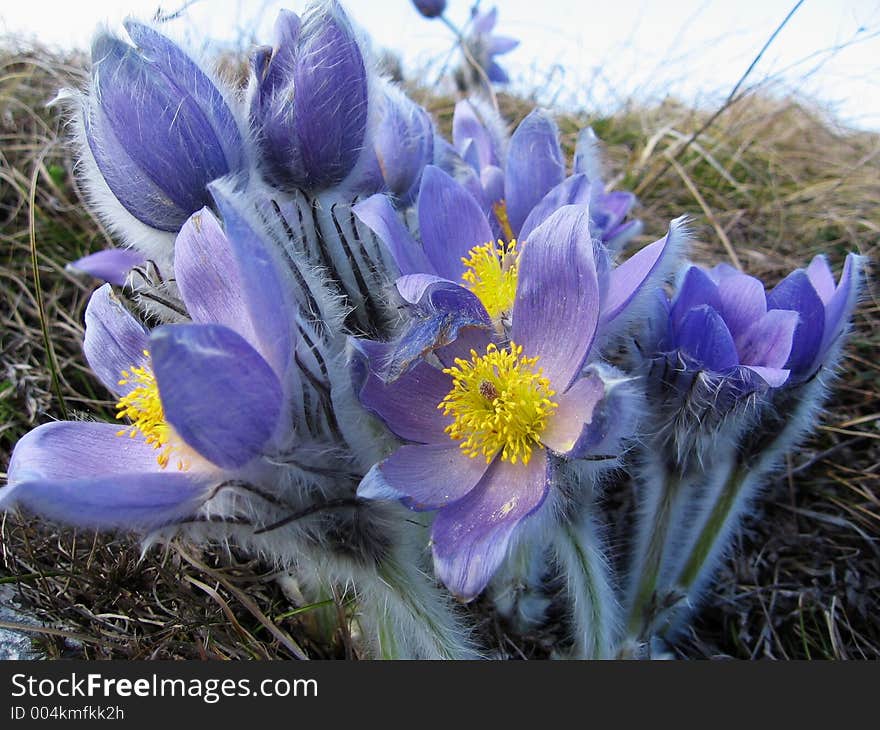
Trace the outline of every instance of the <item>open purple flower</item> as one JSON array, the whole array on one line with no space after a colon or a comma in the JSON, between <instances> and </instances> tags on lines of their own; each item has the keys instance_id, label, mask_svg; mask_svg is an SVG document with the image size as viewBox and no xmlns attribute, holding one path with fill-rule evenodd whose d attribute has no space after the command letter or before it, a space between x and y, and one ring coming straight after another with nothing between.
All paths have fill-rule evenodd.
<instances>
[{"instance_id":1,"label":"open purple flower","mask_svg":"<svg viewBox=\"0 0 880 730\"><path fill-rule=\"evenodd\" d=\"M506 71L495 61L495 57L506 54L514 50L519 44L519 40L505 36L493 34L498 18L497 7L481 13L476 8L472 9L471 27L464 41L471 55L484 70L490 82L502 84L509 83L510 79Z\"/></svg>"},{"instance_id":2,"label":"open purple flower","mask_svg":"<svg viewBox=\"0 0 880 730\"><path fill-rule=\"evenodd\" d=\"M468 326L501 327L512 311L521 252L528 247L535 232L555 211L566 206L567 195L550 193L533 208L519 228L519 239L507 238L497 239L490 220L475 198L461 185L436 166L427 166L423 174L417 206L421 243L417 242L404 226L387 197L378 194L356 205L353 211L386 245L402 275L427 274L447 280L448 285L435 285L419 292L401 290L401 294L417 311L419 320L395 359L394 370L406 367L413 357L455 339L460 328ZM593 248L601 288L604 293L599 325L602 332L624 311L649 279L658 276L682 239L682 227L675 225L664 238L649 245L618 267L611 269L606 250L587 236L580 244ZM475 315L469 304L471 293L479 300L481 315ZM585 204L575 207L588 214ZM437 306L438 297L443 299L443 306Z\"/></svg>"},{"instance_id":3,"label":"open purple flower","mask_svg":"<svg viewBox=\"0 0 880 730\"><path fill-rule=\"evenodd\" d=\"M92 81L89 95L84 99L82 112L85 136L94 161L114 196L134 217L153 228L176 233L190 215L211 202L207 187L213 180L246 170L245 148L235 117L218 84L182 49L150 26L127 20L126 28L135 46L105 32L98 35L92 44Z\"/></svg>"},{"instance_id":4,"label":"open purple flower","mask_svg":"<svg viewBox=\"0 0 880 730\"><path fill-rule=\"evenodd\" d=\"M9 486L0 492L0 508L18 504L54 520L91 527L150 530L191 517L219 484L261 468L260 456L272 452L289 433L285 418L292 340L287 301L266 249L244 220L224 198L216 196L226 223L226 233L207 208L191 216L178 236L175 249L175 277L193 323L164 325L149 332L134 318L106 285L94 292L86 311L85 356L98 378L117 398L118 418L127 418L129 423L53 422L36 428L17 442L8 471Z\"/></svg>"},{"instance_id":5,"label":"open purple flower","mask_svg":"<svg viewBox=\"0 0 880 730\"><path fill-rule=\"evenodd\" d=\"M767 294L761 281L722 263L708 272L694 265L687 269L672 305L667 305L668 315L655 350L677 354L688 372L701 370L727 377L745 391L763 387L777 388L789 382L800 382L814 374L845 328L854 305L857 280L857 257L849 255L840 281L836 286L825 258L817 256L807 269L794 271Z\"/></svg>"},{"instance_id":6,"label":"open purple flower","mask_svg":"<svg viewBox=\"0 0 880 730\"><path fill-rule=\"evenodd\" d=\"M577 459L610 447L606 438L613 427L608 398L611 385L596 366L585 367L604 317L630 299L643 272L629 271L630 282L609 281L601 263L596 260L587 211L568 205L548 216L530 235L517 260L509 322L501 331L487 325L494 319L477 293L436 276L421 274L402 277L397 286L406 300L450 317L457 325L456 337L435 350L441 369L420 358L394 378L386 378L391 347L363 341L355 343L368 362L359 391L362 404L381 418L395 434L408 443L373 468L363 480L357 494L369 498L398 498L414 510L438 510L431 534L436 573L455 594L468 601L480 592L497 569L518 526L542 506L550 489L551 454ZM457 236L452 220L463 221L463 215L434 217L437 226L445 219L444 240L454 247ZM442 196L419 198L433 201L444 210L462 211L461 203ZM406 335L421 347L420 333ZM452 253L436 264L451 266ZM428 244L423 255L440 253Z\"/></svg>"},{"instance_id":7,"label":"open purple flower","mask_svg":"<svg viewBox=\"0 0 880 730\"><path fill-rule=\"evenodd\" d=\"M272 183L284 189L320 190L338 184L351 173L360 158L365 145L368 115L368 76L363 54L350 20L337 1L311 4L302 19L291 11L281 11L275 26L275 48L261 48L253 55L250 112L251 121L266 172Z\"/></svg>"},{"instance_id":8,"label":"open purple flower","mask_svg":"<svg viewBox=\"0 0 880 730\"><path fill-rule=\"evenodd\" d=\"M591 128L587 127L580 132L573 164L573 174L567 177L564 157L559 141L559 131L551 116L542 110L535 109L518 125L507 146L492 120L494 112L477 101L464 100L457 103L453 121L453 140L456 151L474 174L465 184L493 216L495 229L500 232L509 231L511 237L516 237L532 210L539 205L558 207L568 204L589 206L595 235L612 251L618 250L641 231L641 221L625 221L637 201L632 193L620 191L607 192L602 181L599 144Z\"/></svg>"}]
</instances>

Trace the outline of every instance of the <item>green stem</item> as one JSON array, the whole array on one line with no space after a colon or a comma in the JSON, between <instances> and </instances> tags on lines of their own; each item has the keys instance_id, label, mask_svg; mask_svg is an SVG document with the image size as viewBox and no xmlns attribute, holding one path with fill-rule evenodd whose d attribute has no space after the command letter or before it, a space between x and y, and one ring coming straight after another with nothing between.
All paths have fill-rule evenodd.
<instances>
[{"instance_id":1,"label":"green stem","mask_svg":"<svg viewBox=\"0 0 880 730\"><path fill-rule=\"evenodd\" d=\"M724 485L677 580L677 584L687 593L695 583L702 571L719 535L727 522L747 475L740 469L734 467Z\"/></svg>"},{"instance_id":2,"label":"green stem","mask_svg":"<svg viewBox=\"0 0 880 730\"><path fill-rule=\"evenodd\" d=\"M609 613L617 604L600 565L596 565L597 550L591 545L584 545L581 535L573 531L570 524L565 524L560 531L566 543L561 555L569 576L569 592L578 587L580 595L569 595L575 623L574 629L577 633L575 645L581 647L576 652L577 658L590 659L606 659L610 657L610 649L613 620ZM575 570L580 579L575 583Z\"/></svg>"},{"instance_id":3,"label":"green stem","mask_svg":"<svg viewBox=\"0 0 880 730\"><path fill-rule=\"evenodd\" d=\"M673 477L667 472L663 481L660 501L653 517L654 526L642 565L636 591L627 622L627 632L632 637L642 637L650 631L653 620L650 614L650 608L655 596L656 588L669 529L673 503L681 485L680 476Z\"/></svg>"}]
</instances>

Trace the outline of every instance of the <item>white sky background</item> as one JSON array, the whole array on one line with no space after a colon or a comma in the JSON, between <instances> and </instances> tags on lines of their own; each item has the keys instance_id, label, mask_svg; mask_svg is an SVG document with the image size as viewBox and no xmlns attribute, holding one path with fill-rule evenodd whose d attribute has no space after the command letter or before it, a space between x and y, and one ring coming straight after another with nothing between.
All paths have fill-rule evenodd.
<instances>
[{"instance_id":1,"label":"white sky background","mask_svg":"<svg viewBox=\"0 0 880 730\"><path fill-rule=\"evenodd\" d=\"M630 97L645 100L671 95L712 108L724 99L793 4L793 0L495 0L500 12L496 32L520 38L522 46L499 60L514 79L514 88L535 91L541 103L610 111ZM745 85L771 79L774 91L791 90L815 98L848 125L880 131L880 0L806 0L761 60ZM87 46L94 28L103 21L115 27L127 14L149 19L160 5L164 11L178 10L184 0L1 0L0 5L0 32L14 33L60 47ZM453 41L448 27L421 17L407 0L342 0L353 17L373 38L375 45L398 51L409 74L428 68L427 80L433 81ZM254 38L263 43L271 42L271 26L280 6L302 11L305 0L195 0L168 32L189 38L194 45L204 45L207 39L247 47ZM468 18L470 0L449 0L447 16L459 25ZM493 0L482 0L481 7L490 8Z\"/></svg>"}]
</instances>

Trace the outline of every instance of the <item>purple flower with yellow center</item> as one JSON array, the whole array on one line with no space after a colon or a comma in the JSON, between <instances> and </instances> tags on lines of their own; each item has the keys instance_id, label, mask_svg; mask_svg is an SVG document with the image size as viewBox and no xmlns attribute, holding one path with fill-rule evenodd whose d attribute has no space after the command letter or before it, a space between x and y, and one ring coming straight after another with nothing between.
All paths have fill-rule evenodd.
<instances>
[{"instance_id":1,"label":"purple flower with yellow center","mask_svg":"<svg viewBox=\"0 0 880 730\"><path fill-rule=\"evenodd\" d=\"M399 498L412 509L438 511L432 530L433 556L438 575L455 594L468 601L480 592L504 558L510 541L519 525L542 506L550 490L553 454L570 460L608 451L614 417L608 396L613 385L600 366L585 366L603 325L625 309L666 246L662 240L636 265L610 277L596 257L587 211L569 205L552 213L529 233L529 240L516 255L516 264L504 269L503 255L494 259L486 250L487 271L501 276L501 286L482 289L453 283L436 275L418 274L401 277L397 287L404 298L451 320L458 336L444 339L434 352L442 368L416 357L388 379L388 363L399 358L394 345L356 341L367 367L359 366L361 404L381 418L393 433L408 442L368 472L357 493L364 498ZM438 207L419 211L425 256L445 272L461 272L462 256L453 267L453 252L461 234L479 242L489 226L473 198L449 198L461 188L444 173L427 168L427 185L438 184L449 195L420 195L420 205ZM417 351L425 342L418 321L396 350L410 348L406 340L415 340ZM489 310L506 310L508 321L498 323ZM441 239L433 240L430 225L443 226ZM480 263L470 270L479 280Z\"/></svg>"},{"instance_id":2,"label":"purple flower with yellow center","mask_svg":"<svg viewBox=\"0 0 880 730\"><path fill-rule=\"evenodd\" d=\"M417 205L420 243L407 230L388 198L382 195L373 196L355 205L354 212L385 244L404 278L398 284L399 293L414 309L418 319L407 337L403 339L389 366L388 375L394 376L427 351L455 340L463 328L503 329L512 311L519 278L519 259L539 227L557 210L566 207L566 196L547 195L532 209L519 229L520 238L496 238L490 219L470 192L438 167L428 165L423 173ZM621 265L611 270L605 248L589 236L582 238L579 245L591 247L604 297L599 322L600 334L625 310L649 278L658 276L681 242L682 230L677 225L666 237L647 246ZM417 280L418 286L407 276L412 274L427 274L434 278ZM586 206L574 206L588 215Z\"/></svg>"},{"instance_id":3,"label":"purple flower with yellow center","mask_svg":"<svg viewBox=\"0 0 880 730\"><path fill-rule=\"evenodd\" d=\"M668 314L656 350L677 353L688 371L702 370L733 378L746 390L764 387L777 388L789 382L801 382L815 373L846 327L854 304L857 279L857 257L851 254L847 259L840 281L836 284L824 257L817 256L807 269L795 270L767 294L761 281L723 263L707 271L695 266L688 267L673 303L666 306Z\"/></svg>"},{"instance_id":4,"label":"purple flower with yellow center","mask_svg":"<svg viewBox=\"0 0 880 730\"><path fill-rule=\"evenodd\" d=\"M218 84L180 47L149 26L128 20L125 26L135 46L105 32L98 35L92 45L92 79L89 95L83 99L82 121L89 150L107 186L122 206L138 220L155 229L176 233L190 215L211 202L207 184L230 174L243 174L247 166L244 143L233 112Z\"/></svg>"},{"instance_id":5,"label":"purple flower with yellow center","mask_svg":"<svg viewBox=\"0 0 880 730\"><path fill-rule=\"evenodd\" d=\"M322 190L340 183L354 170L365 147L368 117L368 76L363 54L350 19L336 1L311 4L302 19L291 11L281 11L275 26L275 48L261 48L253 55L250 97L250 117L266 174L273 184L283 189Z\"/></svg>"},{"instance_id":6,"label":"purple flower with yellow center","mask_svg":"<svg viewBox=\"0 0 880 730\"><path fill-rule=\"evenodd\" d=\"M464 180L467 187L492 215L494 228L500 235L517 236L532 210L542 204L558 207L569 204L589 206L595 235L611 250L616 251L642 230L641 221L625 221L637 201L632 193L621 191L606 192L601 176L599 143L591 128L587 127L580 133L573 163L573 175L566 176L565 160L559 141L559 131L551 116L543 110L534 109L518 126L506 145L493 111L479 101L462 99L456 106L453 121L453 140L456 151L474 174Z\"/></svg>"},{"instance_id":7,"label":"purple flower with yellow center","mask_svg":"<svg viewBox=\"0 0 880 730\"><path fill-rule=\"evenodd\" d=\"M54 520L89 527L149 530L192 517L219 484L266 469L261 456L274 452L289 435L286 419L293 338L286 299L268 250L226 198L214 194L227 226L225 231L207 208L190 217L177 238L175 249L175 278L192 323L163 325L149 332L128 311L107 283L93 294L86 311L85 357L98 378L117 398L118 424L81 421L46 423L27 434L16 445L8 471L8 487L0 491L0 508L18 504Z\"/></svg>"}]
</instances>

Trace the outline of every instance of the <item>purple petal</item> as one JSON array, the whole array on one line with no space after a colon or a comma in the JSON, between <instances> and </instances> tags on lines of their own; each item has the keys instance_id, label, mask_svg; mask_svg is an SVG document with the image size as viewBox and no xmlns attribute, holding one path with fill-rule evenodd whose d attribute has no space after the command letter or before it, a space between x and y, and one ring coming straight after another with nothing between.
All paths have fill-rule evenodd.
<instances>
[{"instance_id":1,"label":"purple petal","mask_svg":"<svg viewBox=\"0 0 880 730\"><path fill-rule=\"evenodd\" d=\"M122 370L129 370L134 366L143 366L147 360L144 351L148 346L148 333L142 324L135 319L113 292L110 284L105 284L92 294L85 312L85 333L83 350L90 367L108 390L117 395L121 395L130 390L132 386L120 386L118 382L122 377Z\"/></svg>"},{"instance_id":2,"label":"purple petal","mask_svg":"<svg viewBox=\"0 0 880 730\"><path fill-rule=\"evenodd\" d=\"M238 266L232 245L212 212L205 208L190 217L179 232L174 249L174 268L176 280L188 313L194 322L222 324L236 331L252 344L257 342L254 326L243 298L245 288L239 275Z\"/></svg>"},{"instance_id":3,"label":"purple petal","mask_svg":"<svg viewBox=\"0 0 880 730\"><path fill-rule=\"evenodd\" d=\"M17 503L51 520L84 527L151 529L192 515L207 496L206 475L173 470L162 471L156 461L156 451L142 439L133 439L116 436L120 428L116 424L81 422L55 422L41 426L25 435L16 445L8 471L9 487L0 490L0 510Z\"/></svg>"},{"instance_id":4,"label":"purple petal","mask_svg":"<svg viewBox=\"0 0 880 730\"><path fill-rule=\"evenodd\" d=\"M756 388L765 385L774 388L778 388L788 381L790 374L790 370L786 369L747 365L743 366L744 370L760 378L757 382L752 378L752 383Z\"/></svg>"},{"instance_id":5,"label":"purple petal","mask_svg":"<svg viewBox=\"0 0 880 730\"><path fill-rule=\"evenodd\" d=\"M603 324L612 321L624 311L655 273L662 269L665 257L671 252L679 249L683 234L681 226L674 222L665 237L645 247L622 264L611 270L608 291L605 298L601 317Z\"/></svg>"},{"instance_id":6,"label":"purple petal","mask_svg":"<svg viewBox=\"0 0 880 730\"><path fill-rule=\"evenodd\" d=\"M491 62L486 70L486 75L491 82L501 84L505 84L510 82L510 78L506 70L497 63L495 61Z\"/></svg>"},{"instance_id":7,"label":"purple petal","mask_svg":"<svg viewBox=\"0 0 880 730\"><path fill-rule=\"evenodd\" d=\"M471 359L471 350L480 353L485 353L492 340L491 332L484 327L472 326L464 326L459 328L455 340L446 346L437 349L435 354L445 367L451 367L457 357L467 360Z\"/></svg>"},{"instance_id":8,"label":"purple petal","mask_svg":"<svg viewBox=\"0 0 880 730\"><path fill-rule=\"evenodd\" d=\"M94 99L90 98L82 105L83 123L87 142L96 164L112 192L124 208L142 223L162 231L177 231L190 212L176 204L163 189L146 174L128 154Z\"/></svg>"},{"instance_id":9,"label":"purple petal","mask_svg":"<svg viewBox=\"0 0 880 730\"><path fill-rule=\"evenodd\" d=\"M559 143L557 126L547 113L537 109L531 112L519 125L511 138L505 168L507 210L513 232L519 231L532 209L556 186L563 181L565 169L563 156Z\"/></svg>"},{"instance_id":10,"label":"purple petal","mask_svg":"<svg viewBox=\"0 0 880 730\"><path fill-rule=\"evenodd\" d=\"M498 159L492 136L486 127L480 119L472 101L466 99L456 103L453 119L453 141L456 149L463 154L466 143L470 140L477 157L477 171L481 170L485 166L498 164Z\"/></svg>"},{"instance_id":11,"label":"purple petal","mask_svg":"<svg viewBox=\"0 0 880 730\"><path fill-rule=\"evenodd\" d=\"M719 263L708 272L709 277L717 284L725 278L731 276L738 276L742 274L740 270L729 264L725 263Z\"/></svg>"},{"instance_id":12,"label":"purple petal","mask_svg":"<svg viewBox=\"0 0 880 730\"><path fill-rule=\"evenodd\" d=\"M847 326L857 302L860 280L862 259L854 254L849 254L846 259L839 284L825 307L825 322L822 343L817 354L817 361L813 363L811 369L815 369L820 363L818 362L825 354L836 338L840 336Z\"/></svg>"},{"instance_id":13,"label":"purple petal","mask_svg":"<svg viewBox=\"0 0 880 730\"><path fill-rule=\"evenodd\" d=\"M493 235L485 215L474 197L450 176L435 166L428 166L424 170L418 203L418 215L423 247L426 255L439 275L452 281L460 281L464 270L462 260L472 248L493 241Z\"/></svg>"},{"instance_id":14,"label":"purple petal","mask_svg":"<svg viewBox=\"0 0 880 730\"><path fill-rule=\"evenodd\" d=\"M513 464L496 459L476 487L460 500L441 510L435 519L432 530L433 553L436 575L461 600L470 600L480 593L505 558L512 533L519 523L538 509L545 499L549 488L547 455L543 448L534 451L528 464Z\"/></svg>"},{"instance_id":15,"label":"purple petal","mask_svg":"<svg viewBox=\"0 0 880 730\"><path fill-rule=\"evenodd\" d=\"M153 367L166 420L186 443L211 462L225 468L241 467L255 457L273 434L281 411L282 392L278 379L270 366L240 335L221 325L181 325L162 326L153 331L150 342Z\"/></svg>"},{"instance_id":16,"label":"purple petal","mask_svg":"<svg viewBox=\"0 0 880 730\"><path fill-rule=\"evenodd\" d=\"M739 360L735 343L720 314L708 305L700 305L689 310L680 323L677 334L678 348L695 366L719 373L723 373L739 365Z\"/></svg>"},{"instance_id":17,"label":"purple petal","mask_svg":"<svg viewBox=\"0 0 880 730\"><path fill-rule=\"evenodd\" d=\"M389 429L402 439L422 443L449 442L449 437L444 430L449 421L436 407L452 389L451 378L440 370L425 363L417 363L414 367L389 384L373 373L368 374L358 395L362 405L385 422Z\"/></svg>"},{"instance_id":18,"label":"purple petal","mask_svg":"<svg viewBox=\"0 0 880 730\"><path fill-rule=\"evenodd\" d=\"M489 467L483 458L471 458L463 453L459 446L447 438L445 443L422 445L405 445L396 450L391 456L371 469L362 481L357 492L359 497L370 499L403 499L408 508L420 511L438 509L461 499L475 487Z\"/></svg>"},{"instance_id":19,"label":"purple petal","mask_svg":"<svg viewBox=\"0 0 880 730\"><path fill-rule=\"evenodd\" d=\"M622 224L610 230L605 231L602 235L602 239L608 252L619 252L634 237L640 235L643 229L643 223L639 220L633 220Z\"/></svg>"},{"instance_id":20,"label":"purple petal","mask_svg":"<svg viewBox=\"0 0 880 730\"><path fill-rule=\"evenodd\" d=\"M519 46L520 42L518 39L499 35L493 35L490 40L488 50L490 56L503 55L510 52Z\"/></svg>"},{"instance_id":21,"label":"purple petal","mask_svg":"<svg viewBox=\"0 0 880 730\"><path fill-rule=\"evenodd\" d=\"M474 326L487 329L492 325L480 300L467 288L440 278L426 275L412 275L398 280L398 288L404 298L413 303L416 316L409 327L398 340L388 361L388 378L395 379L415 362L436 349L451 344L457 337L460 329Z\"/></svg>"},{"instance_id":22,"label":"purple petal","mask_svg":"<svg viewBox=\"0 0 880 730\"><path fill-rule=\"evenodd\" d=\"M563 394L557 394L553 399L559 406L553 413L541 438L543 444L560 455L576 457L582 445L590 439L594 417L594 412L597 406L605 397L605 384L599 376L592 373L577 381Z\"/></svg>"},{"instance_id":23,"label":"purple petal","mask_svg":"<svg viewBox=\"0 0 880 730\"><path fill-rule=\"evenodd\" d=\"M598 321L599 307L599 286L589 229L589 214L574 206L566 206L552 215L532 233L520 256L517 290L514 304L511 337L518 345L522 345L526 356L540 358L539 364L557 392L564 390L579 372L593 342Z\"/></svg>"},{"instance_id":24,"label":"purple petal","mask_svg":"<svg viewBox=\"0 0 880 730\"><path fill-rule=\"evenodd\" d=\"M491 32L497 22L497 8L494 7L490 10L476 15L474 19L473 30L478 33L483 33L483 34Z\"/></svg>"},{"instance_id":25,"label":"purple petal","mask_svg":"<svg viewBox=\"0 0 880 730\"><path fill-rule=\"evenodd\" d=\"M835 281L826 258L822 254L814 257L806 270L807 275L823 303L827 305L834 293L836 288Z\"/></svg>"},{"instance_id":26,"label":"purple petal","mask_svg":"<svg viewBox=\"0 0 880 730\"><path fill-rule=\"evenodd\" d=\"M217 86L186 53L172 41L151 27L129 19L124 24L128 33L146 59L157 66L178 88L181 92L193 99L205 116L225 156L228 169L234 172L244 169L246 163L242 136L232 111Z\"/></svg>"},{"instance_id":27,"label":"purple petal","mask_svg":"<svg viewBox=\"0 0 880 730\"><path fill-rule=\"evenodd\" d=\"M671 322L674 328L678 328L685 317L691 309L706 304L717 312L721 311L722 306L717 286L707 273L697 266L690 266L687 270L674 301L670 314Z\"/></svg>"},{"instance_id":28,"label":"purple petal","mask_svg":"<svg viewBox=\"0 0 880 730\"><path fill-rule=\"evenodd\" d=\"M117 286L123 286L131 269L145 262L144 255L136 251L128 249L107 249L86 256L68 264L66 268L84 272L96 278Z\"/></svg>"},{"instance_id":29,"label":"purple petal","mask_svg":"<svg viewBox=\"0 0 880 730\"><path fill-rule=\"evenodd\" d=\"M767 310L765 290L762 282L755 278L738 272L720 278L718 284L718 292L720 299L721 313L733 337L737 339L754 323L764 316Z\"/></svg>"},{"instance_id":30,"label":"purple petal","mask_svg":"<svg viewBox=\"0 0 880 730\"><path fill-rule=\"evenodd\" d=\"M426 111L390 86L386 91L385 113L373 136L374 149L383 178L390 192L407 201L411 198L410 192L416 192L425 166L433 161L433 125Z\"/></svg>"},{"instance_id":31,"label":"purple petal","mask_svg":"<svg viewBox=\"0 0 880 730\"><path fill-rule=\"evenodd\" d=\"M359 219L376 234L389 250L402 275L420 273L432 273L436 270L428 261L423 251L403 224L387 195L378 194L357 203L352 210Z\"/></svg>"},{"instance_id":32,"label":"purple petal","mask_svg":"<svg viewBox=\"0 0 880 730\"><path fill-rule=\"evenodd\" d=\"M576 205L588 208L590 197L590 184L588 178L582 174L577 174L569 177L551 190L544 197L529 213L517 235L521 241L528 241L533 230L546 220L549 215L565 205Z\"/></svg>"},{"instance_id":33,"label":"purple petal","mask_svg":"<svg viewBox=\"0 0 880 730\"><path fill-rule=\"evenodd\" d=\"M775 310L770 310L751 325L736 341L740 362L743 364L780 369L784 367L790 355L793 336L798 323L798 313L790 310Z\"/></svg>"},{"instance_id":34,"label":"purple petal","mask_svg":"<svg viewBox=\"0 0 880 730\"><path fill-rule=\"evenodd\" d=\"M480 173L480 179L484 193L485 200L490 206L504 199L504 175L501 169L495 165L490 165L483 168Z\"/></svg>"},{"instance_id":35,"label":"purple petal","mask_svg":"<svg viewBox=\"0 0 880 730\"><path fill-rule=\"evenodd\" d=\"M795 310L801 317L794 334L792 347L787 366L792 372L801 373L811 368L820 351L825 329L825 307L806 273L802 269L791 273L776 286L767 296L768 309Z\"/></svg>"},{"instance_id":36,"label":"purple petal","mask_svg":"<svg viewBox=\"0 0 880 730\"><path fill-rule=\"evenodd\" d=\"M293 319L296 306L289 291L280 277L282 266L274 257L272 248L242 214L239 204L212 185L211 191L225 224L226 236L234 256L243 299L249 316L249 323L255 338L251 343L280 376L285 373L290 362L294 344ZM215 237L204 241L206 246L223 244L221 240ZM240 333L244 336L248 325L242 324ZM227 286L236 282L231 276ZM238 327L230 325L232 329L239 331Z\"/></svg>"}]
</instances>

